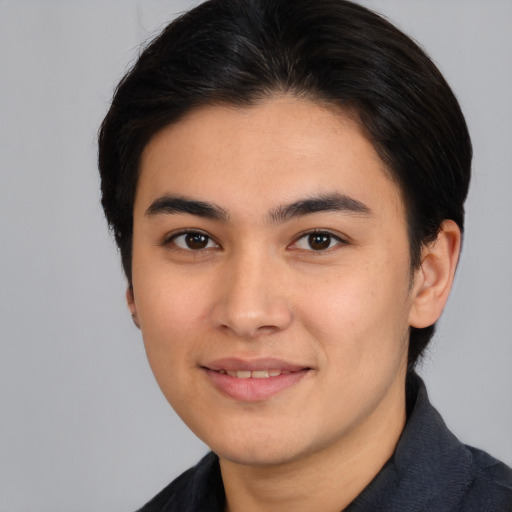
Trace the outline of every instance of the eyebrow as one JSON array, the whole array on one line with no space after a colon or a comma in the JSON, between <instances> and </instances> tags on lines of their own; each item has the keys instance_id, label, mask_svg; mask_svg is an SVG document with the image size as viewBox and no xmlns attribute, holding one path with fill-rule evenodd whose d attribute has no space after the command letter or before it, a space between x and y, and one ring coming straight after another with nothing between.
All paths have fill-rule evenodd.
<instances>
[{"instance_id":1,"label":"eyebrow","mask_svg":"<svg viewBox=\"0 0 512 512\"><path fill-rule=\"evenodd\" d=\"M291 219L321 212L345 212L358 215L370 216L372 212L368 206L358 200L343 194L336 193L310 197L287 204L278 206L269 211L269 216L272 223L283 223ZM145 214L151 216L162 214L170 214L183 213L224 222L229 222L229 214L225 209L215 204L181 196L165 195L153 201Z\"/></svg>"},{"instance_id":2,"label":"eyebrow","mask_svg":"<svg viewBox=\"0 0 512 512\"><path fill-rule=\"evenodd\" d=\"M218 206L211 203L195 200L180 196L167 195L154 200L145 213L148 216L154 216L160 214L168 214L183 213L210 219L225 222L229 221L229 216L226 210Z\"/></svg>"},{"instance_id":3,"label":"eyebrow","mask_svg":"<svg viewBox=\"0 0 512 512\"><path fill-rule=\"evenodd\" d=\"M332 194L316 196L297 201L286 205L279 206L271 210L270 215L271 220L275 223L282 223L291 219L321 212L345 212L359 215L368 216L372 215L371 209L366 205L358 200L343 194L336 193Z\"/></svg>"}]
</instances>

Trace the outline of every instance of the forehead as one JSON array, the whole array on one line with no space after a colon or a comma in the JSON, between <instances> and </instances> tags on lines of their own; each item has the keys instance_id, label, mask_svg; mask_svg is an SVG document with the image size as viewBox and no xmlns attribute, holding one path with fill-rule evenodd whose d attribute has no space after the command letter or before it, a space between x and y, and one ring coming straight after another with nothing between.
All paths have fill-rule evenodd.
<instances>
[{"instance_id":1,"label":"forehead","mask_svg":"<svg viewBox=\"0 0 512 512\"><path fill-rule=\"evenodd\" d=\"M365 134L360 124L353 114L307 100L284 96L262 101L254 106L242 108L222 105L208 106L193 111L176 123L165 128L155 135L143 151L136 204L146 204L160 194L181 194L207 200L212 197L228 205L234 197L245 198L247 207L254 203L254 197L264 198L267 208L308 195L338 193L349 195L364 203L370 202L378 209L382 202L401 210L402 204L399 189L389 176L389 172Z\"/></svg>"}]
</instances>

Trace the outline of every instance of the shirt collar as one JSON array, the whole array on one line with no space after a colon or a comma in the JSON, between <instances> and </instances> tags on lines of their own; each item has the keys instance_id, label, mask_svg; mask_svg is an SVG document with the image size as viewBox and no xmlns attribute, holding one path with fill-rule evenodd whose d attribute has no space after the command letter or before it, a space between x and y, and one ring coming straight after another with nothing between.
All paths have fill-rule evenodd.
<instances>
[{"instance_id":1,"label":"shirt collar","mask_svg":"<svg viewBox=\"0 0 512 512\"><path fill-rule=\"evenodd\" d=\"M448 429L436 409L430 404L425 386L420 377L415 374L408 375L406 390L409 414L407 423L392 457L372 481L345 511L348 512L373 512L377 510L399 510L403 512L436 511L452 510L460 500L471 480L471 467L472 461L470 453Z\"/></svg>"}]
</instances>

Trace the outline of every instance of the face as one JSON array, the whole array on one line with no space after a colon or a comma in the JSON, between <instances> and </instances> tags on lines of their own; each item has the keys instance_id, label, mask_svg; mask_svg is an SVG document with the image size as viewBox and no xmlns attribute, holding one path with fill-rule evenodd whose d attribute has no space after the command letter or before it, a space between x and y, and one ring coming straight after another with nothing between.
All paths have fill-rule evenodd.
<instances>
[{"instance_id":1,"label":"face","mask_svg":"<svg viewBox=\"0 0 512 512\"><path fill-rule=\"evenodd\" d=\"M216 106L203 108L157 134L144 149L134 211L133 268L133 294L128 294L130 306L141 328L149 362L164 395L189 427L222 458L245 464L278 464L307 457L328 448L340 447L385 423L403 407L409 321L413 300L405 213L399 190L357 123L346 115L305 100L281 96L244 109Z\"/></svg>"}]
</instances>

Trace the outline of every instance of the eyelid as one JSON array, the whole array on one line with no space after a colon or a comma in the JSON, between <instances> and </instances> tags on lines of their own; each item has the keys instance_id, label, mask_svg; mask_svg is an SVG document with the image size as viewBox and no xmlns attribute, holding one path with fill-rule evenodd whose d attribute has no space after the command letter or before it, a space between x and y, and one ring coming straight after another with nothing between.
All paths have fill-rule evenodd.
<instances>
[{"instance_id":1,"label":"eyelid","mask_svg":"<svg viewBox=\"0 0 512 512\"><path fill-rule=\"evenodd\" d=\"M336 232L334 232L328 229L315 228L310 230L305 231L296 236L293 241L288 247L293 249L293 246L297 244L297 242L303 238L311 235L320 234L328 235L334 239L339 243L335 245L346 245L350 243L347 238ZM334 249L334 247L330 247L324 250L304 249L296 249L318 254L324 253Z\"/></svg>"},{"instance_id":2,"label":"eyelid","mask_svg":"<svg viewBox=\"0 0 512 512\"><path fill-rule=\"evenodd\" d=\"M183 228L166 234L163 239L161 243L162 246L167 246L180 236L190 234L192 233L204 235L219 248L221 248L221 244L212 235L205 231L201 229L195 228ZM177 250L180 250L188 252L200 252L200 250L185 249L174 244Z\"/></svg>"}]
</instances>

